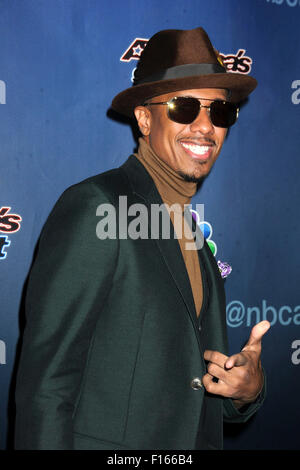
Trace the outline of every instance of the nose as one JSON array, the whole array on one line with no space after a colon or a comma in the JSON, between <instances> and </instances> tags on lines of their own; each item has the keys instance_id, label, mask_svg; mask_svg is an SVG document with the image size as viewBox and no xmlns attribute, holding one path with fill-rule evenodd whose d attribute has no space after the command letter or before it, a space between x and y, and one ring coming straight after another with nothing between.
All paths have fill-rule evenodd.
<instances>
[{"instance_id":1,"label":"nose","mask_svg":"<svg viewBox=\"0 0 300 470\"><path fill-rule=\"evenodd\" d=\"M190 124L190 128L192 132L196 132L199 131L203 134L212 134L214 131L214 127L211 121L209 113L209 106L204 106L202 105L199 113L195 120Z\"/></svg>"}]
</instances>

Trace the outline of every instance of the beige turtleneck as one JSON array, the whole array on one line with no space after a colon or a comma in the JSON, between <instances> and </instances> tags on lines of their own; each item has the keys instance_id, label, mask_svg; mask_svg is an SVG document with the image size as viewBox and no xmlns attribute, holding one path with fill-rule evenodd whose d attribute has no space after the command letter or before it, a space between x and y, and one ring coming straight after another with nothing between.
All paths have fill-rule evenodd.
<instances>
[{"instance_id":1,"label":"beige turtleneck","mask_svg":"<svg viewBox=\"0 0 300 470\"><path fill-rule=\"evenodd\" d=\"M190 204L191 199L197 189L197 184L192 182L187 182L163 160L159 158L143 138L140 138L138 151L135 155L144 166L152 178L164 203L171 207L174 204L180 205L182 209L180 211L181 216L178 219L178 212L175 218L172 209L169 213L176 232L186 267L192 289L197 315L199 317L203 299L203 289L198 254L197 250L190 250L186 249L186 244L193 243L192 239L188 237L187 224L183 225L183 212L185 204ZM177 235L182 233L182 237Z\"/></svg>"}]
</instances>

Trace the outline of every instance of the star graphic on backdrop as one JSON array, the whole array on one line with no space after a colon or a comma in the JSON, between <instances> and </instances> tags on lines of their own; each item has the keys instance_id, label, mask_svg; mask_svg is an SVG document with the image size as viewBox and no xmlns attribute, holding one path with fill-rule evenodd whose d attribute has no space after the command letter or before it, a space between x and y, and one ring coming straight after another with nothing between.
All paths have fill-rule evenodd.
<instances>
[{"instance_id":1,"label":"star graphic on backdrop","mask_svg":"<svg viewBox=\"0 0 300 470\"><path fill-rule=\"evenodd\" d=\"M142 51L144 50L139 46L141 45L136 46L138 47L133 47L134 55L140 56Z\"/></svg>"}]
</instances>

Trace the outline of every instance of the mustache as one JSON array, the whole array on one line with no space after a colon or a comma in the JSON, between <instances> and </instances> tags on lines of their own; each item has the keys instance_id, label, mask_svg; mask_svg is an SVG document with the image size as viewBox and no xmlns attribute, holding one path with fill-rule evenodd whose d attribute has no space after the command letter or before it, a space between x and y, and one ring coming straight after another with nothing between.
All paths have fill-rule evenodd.
<instances>
[{"instance_id":1,"label":"mustache","mask_svg":"<svg viewBox=\"0 0 300 470\"><path fill-rule=\"evenodd\" d=\"M189 142L196 145L206 145L204 144L211 145L216 145L215 141L211 138L207 137L204 137L198 138L194 136L192 137L187 137L179 139L180 141L185 142Z\"/></svg>"}]
</instances>

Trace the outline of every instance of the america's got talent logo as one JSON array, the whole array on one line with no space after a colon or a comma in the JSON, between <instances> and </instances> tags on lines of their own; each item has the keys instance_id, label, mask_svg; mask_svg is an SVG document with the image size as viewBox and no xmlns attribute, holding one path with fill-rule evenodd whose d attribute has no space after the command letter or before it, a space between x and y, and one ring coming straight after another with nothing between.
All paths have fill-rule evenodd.
<instances>
[{"instance_id":1,"label":"america's got talent logo","mask_svg":"<svg viewBox=\"0 0 300 470\"><path fill-rule=\"evenodd\" d=\"M7 206L2 206L4 207L0 207L0 260L6 259L7 255L6 249L11 245L11 242L7 235L19 231L21 224L22 219L20 215L11 213L11 207Z\"/></svg>"},{"instance_id":2,"label":"america's got talent logo","mask_svg":"<svg viewBox=\"0 0 300 470\"><path fill-rule=\"evenodd\" d=\"M226 68L227 72L246 74L250 74L253 62L252 58L246 55L246 49L238 49L236 53L226 54L222 53L218 53L218 59L221 64ZM120 58L120 62L129 62L133 60L139 60L143 51L146 46L149 39L143 38L138 37L133 40L127 48ZM135 69L133 69L131 79L132 83L134 80L134 75Z\"/></svg>"},{"instance_id":3,"label":"america's got talent logo","mask_svg":"<svg viewBox=\"0 0 300 470\"><path fill-rule=\"evenodd\" d=\"M148 41L148 39L142 38L135 38L125 51L120 58L120 61L125 62L129 62L132 60L139 60L140 57Z\"/></svg>"}]
</instances>

